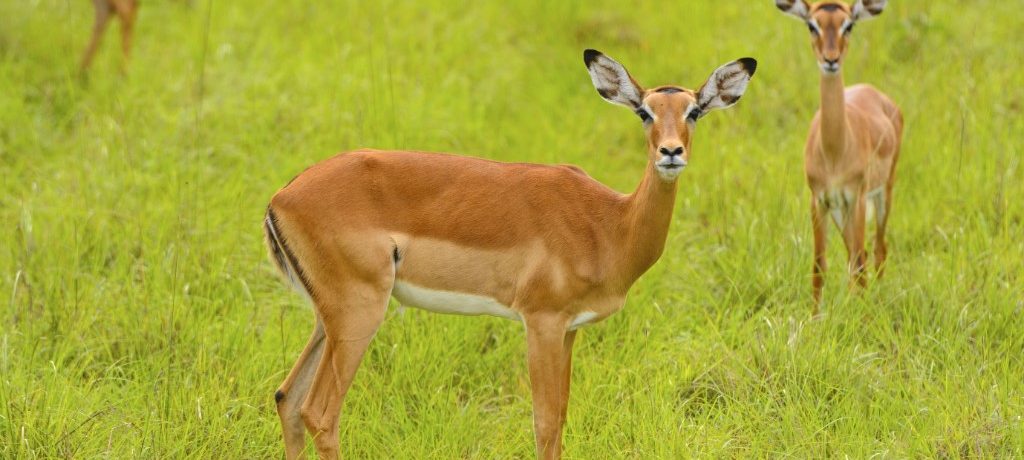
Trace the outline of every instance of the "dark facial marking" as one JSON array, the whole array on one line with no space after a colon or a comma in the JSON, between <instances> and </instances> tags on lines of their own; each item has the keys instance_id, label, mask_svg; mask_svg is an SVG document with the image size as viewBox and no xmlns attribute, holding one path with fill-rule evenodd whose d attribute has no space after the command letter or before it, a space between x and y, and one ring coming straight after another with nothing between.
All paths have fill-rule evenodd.
<instances>
[{"instance_id":1,"label":"dark facial marking","mask_svg":"<svg viewBox=\"0 0 1024 460\"><path fill-rule=\"evenodd\" d=\"M661 88L656 90L657 93L672 94L681 92L685 92L682 89L673 87L664 87L666 88Z\"/></svg>"},{"instance_id":2,"label":"dark facial marking","mask_svg":"<svg viewBox=\"0 0 1024 460\"><path fill-rule=\"evenodd\" d=\"M275 403L279 403L284 399L285 395L284 391L278 390L277 390L274 395L275 399Z\"/></svg>"}]
</instances>

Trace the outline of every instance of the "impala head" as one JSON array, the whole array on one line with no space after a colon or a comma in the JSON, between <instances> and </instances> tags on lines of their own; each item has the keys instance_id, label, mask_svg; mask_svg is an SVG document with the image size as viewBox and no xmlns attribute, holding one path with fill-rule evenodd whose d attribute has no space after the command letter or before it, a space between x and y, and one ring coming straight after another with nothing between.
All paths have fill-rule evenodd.
<instances>
[{"instance_id":1,"label":"impala head","mask_svg":"<svg viewBox=\"0 0 1024 460\"><path fill-rule=\"evenodd\" d=\"M715 70L707 81L696 91L676 86L666 85L645 90L620 63L595 50L589 49L584 52L584 60L594 85L600 95L609 102L625 106L638 115L647 134L649 161L655 166L660 177L667 181L674 181L688 163L692 137L697 121L709 112L734 105L744 93L757 64L753 58L743 58L725 65Z\"/></svg>"},{"instance_id":2,"label":"impala head","mask_svg":"<svg viewBox=\"0 0 1024 460\"><path fill-rule=\"evenodd\" d=\"M852 7L843 2L833 0L821 1L811 4L804 0L775 0L776 6L782 11L798 18L806 23L811 35L812 45L822 72L826 74L834 74L839 72L846 52L850 35L856 22L874 17L882 13L888 0L856 0Z\"/></svg>"}]
</instances>

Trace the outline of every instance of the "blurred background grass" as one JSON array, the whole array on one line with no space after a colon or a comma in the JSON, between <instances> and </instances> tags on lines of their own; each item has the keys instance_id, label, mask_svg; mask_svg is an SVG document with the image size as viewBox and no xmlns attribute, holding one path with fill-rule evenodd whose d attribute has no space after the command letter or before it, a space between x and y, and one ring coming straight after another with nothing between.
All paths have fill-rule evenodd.
<instances>
[{"instance_id":1,"label":"blurred background grass","mask_svg":"<svg viewBox=\"0 0 1024 460\"><path fill-rule=\"evenodd\" d=\"M75 68L93 20L89 1L0 2L0 410L0 457L280 458L283 451L272 395L308 337L313 315L277 278L264 253L260 224L265 204L274 191L306 166L341 151L364 146L447 151L502 160L576 164L623 193L633 189L644 168L643 134L635 115L599 100L582 65L581 50L596 47L624 63L641 83L698 86L717 65L748 54L760 60L759 70L741 104L701 120L664 257L634 288L624 311L582 333L578 342L566 440L567 458L794 457L1018 457L1024 455L1024 363L1021 133L1023 96L1020 2L892 2L880 18L857 28L845 71L847 83L870 82L891 95L904 110L907 126L890 230L890 264L886 278L856 297L845 290L845 252L833 229L824 320L808 322L811 243L802 149L809 120L817 106L817 74L804 26L778 13L770 1L612 2L306 2L148 1L142 4L128 76L120 76L117 31L112 29L87 79ZM534 455L522 326L495 318L464 318L409 310L391 314L368 353L342 413L342 449L352 458L520 458Z\"/></svg>"}]
</instances>

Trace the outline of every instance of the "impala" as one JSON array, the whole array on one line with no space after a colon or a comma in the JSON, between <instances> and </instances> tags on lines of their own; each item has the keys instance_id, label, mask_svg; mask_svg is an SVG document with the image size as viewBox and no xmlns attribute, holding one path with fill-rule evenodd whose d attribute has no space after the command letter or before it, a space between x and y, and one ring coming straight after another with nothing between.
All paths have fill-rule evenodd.
<instances>
[{"instance_id":1,"label":"impala","mask_svg":"<svg viewBox=\"0 0 1024 460\"><path fill-rule=\"evenodd\" d=\"M91 39L83 55L80 66L83 71L88 69L97 50L112 14L116 14L120 21L121 42L123 59L122 64L122 71L130 55L134 24L139 5L137 0L93 0L95 17Z\"/></svg>"},{"instance_id":2,"label":"impala","mask_svg":"<svg viewBox=\"0 0 1024 460\"><path fill-rule=\"evenodd\" d=\"M596 51L585 50L584 60L598 93L609 102L625 106L639 116L647 135L647 165L636 192L624 196L595 181L577 167L498 162L438 153L362 150L341 154L312 166L275 194L267 210L264 226L271 257L285 277L312 301L317 321L308 343L275 396L288 458L301 457L306 426L321 457L337 457L340 408L367 347L384 318L390 296L403 304L443 313L499 316L522 322L526 328L528 368L532 389L537 456L559 459L569 391L571 353L577 328L603 319L622 308L628 289L662 254L673 210L677 179L689 160L692 136L698 120L711 111L731 106L743 95L757 63L748 57L719 67L697 91L672 85L644 90L618 62Z\"/></svg>"},{"instance_id":3,"label":"impala","mask_svg":"<svg viewBox=\"0 0 1024 460\"><path fill-rule=\"evenodd\" d=\"M809 4L804 0L775 0L779 9L800 19L807 24L820 71L821 107L813 119L805 148L805 169L807 181L812 193L811 204L814 239L814 260L812 272L812 293L815 314L820 303L826 259L827 213L841 231L848 253L851 285L865 286L865 228L868 215L875 214L875 232L874 253L877 276L881 278L887 255L885 233L891 207L895 170L901 144L903 121L901 112L891 99L870 85L860 84L844 88L841 68L854 24L881 14L887 0L857 0L852 7L842 2L826 1Z\"/></svg>"}]
</instances>

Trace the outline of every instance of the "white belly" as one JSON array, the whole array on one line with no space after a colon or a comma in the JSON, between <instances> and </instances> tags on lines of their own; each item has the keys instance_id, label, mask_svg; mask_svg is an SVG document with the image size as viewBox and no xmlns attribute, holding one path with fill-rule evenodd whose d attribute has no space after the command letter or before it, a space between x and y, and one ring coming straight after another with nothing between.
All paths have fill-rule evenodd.
<instances>
[{"instance_id":1,"label":"white belly","mask_svg":"<svg viewBox=\"0 0 1024 460\"><path fill-rule=\"evenodd\" d=\"M502 317L514 320L521 320L520 314L510 308L489 297L458 292L429 289L396 279L392 294L401 304L439 313L467 315L488 315Z\"/></svg>"},{"instance_id":2,"label":"white belly","mask_svg":"<svg viewBox=\"0 0 1024 460\"><path fill-rule=\"evenodd\" d=\"M572 331L589 324L598 316L596 312L590 311L585 311L578 314L577 315L568 326L568 330Z\"/></svg>"},{"instance_id":3,"label":"white belly","mask_svg":"<svg viewBox=\"0 0 1024 460\"><path fill-rule=\"evenodd\" d=\"M817 199L831 215L832 219L840 229L844 228L856 202L857 197L853 191L835 188L818 194ZM866 193L865 198L865 221L871 221L877 215L879 219L884 219L885 203L885 192L884 187L879 187Z\"/></svg>"}]
</instances>

